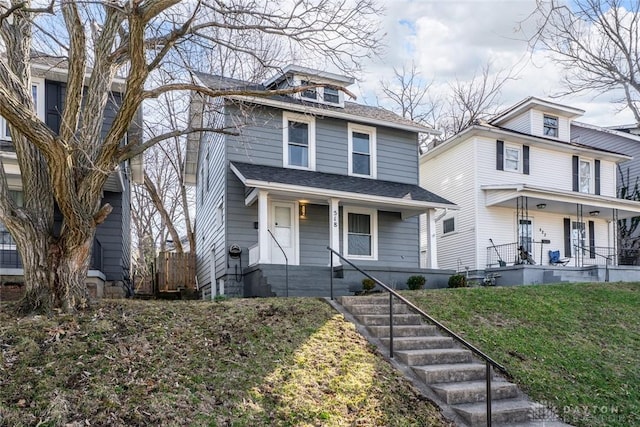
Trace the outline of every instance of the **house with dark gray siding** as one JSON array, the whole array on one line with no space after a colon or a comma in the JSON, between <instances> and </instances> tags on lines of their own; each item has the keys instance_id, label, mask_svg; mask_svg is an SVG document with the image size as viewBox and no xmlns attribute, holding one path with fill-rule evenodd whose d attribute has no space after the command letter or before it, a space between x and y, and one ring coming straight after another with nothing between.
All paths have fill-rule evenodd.
<instances>
[{"instance_id":1,"label":"house with dark gray siding","mask_svg":"<svg viewBox=\"0 0 640 427\"><path fill-rule=\"evenodd\" d=\"M130 187L131 169L128 162L122 165L108 178L103 191L102 203L108 203L114 208L105 221L97 227L95 235L87 284L93 297L101 297L105 283L122 280L130 265ZM38 115L55 132L59 131L66 85L66 69L57 66L58 60L52 63L45 58L40 58L35 60L32 66L33 84L32 91L35 101ZM13 239L4 226L0 222L0 285L20 283L23 273L23 267ZM11 193L19 204L22 200L22 186L18 164L6 121L0 117L0 152ZM120 93L113 91L109 99L104 118L103 133L105 135L116 115L121 97ZM54 228L62 225L62 216L56 211ZM140 132L139 122L131 126L130 132Z\"/></svg>"},{"instance_id":2,"label":"house with dark gray siding","mask_svg":"<svg viewBox=\"0 0 640 427\"><path fill-rule=\"evenodd\" d=\"M222 294L235 296L306 295L328 296L330 279L333 273L337 296L361 287L362 276L326 248L331 247L345 258L394 286L403 287L410 275L421 274L428 276L427 286L445 285L449 272L437 270L435 242L428 236L431 258L424 269L420 269L419 215L424 214L433 227L436 209L456 209L455 205L444 198L418 186L418 133L435 133L432 129L402 118L384 109L362 105L346 100L345 88L354 82L350 77L296 66L289 66L268 81L258 84L204 74L197 75L202 83L212 88L228 88L264 91L305 86L307 90L288 95L238 96L212 99L193 95L192 116L196 126L221 129L225 132L205 132L188 140L185 170L197 193L195 228L198 284L207 298Z\"/></svg>"}]
</instances>

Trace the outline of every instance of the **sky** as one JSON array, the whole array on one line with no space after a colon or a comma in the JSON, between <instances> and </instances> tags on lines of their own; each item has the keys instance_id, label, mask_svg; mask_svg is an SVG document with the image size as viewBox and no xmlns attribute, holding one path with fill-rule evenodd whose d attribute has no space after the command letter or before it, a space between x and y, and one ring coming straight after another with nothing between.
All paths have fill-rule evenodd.
<instances>
[{"instance_id":1,"label":"sky","mask_svg":"<svg viewBox=\"0 0 640 427\"><path fill-rule=\"evenodd\" d=\"M394 67L401 68L414 62L425 81L432 82L435 90L446 90L447 84L458 79L466 82L485 65L490 62L492 70L513 70L517 78L506 83L500 98L502 106L507 107L529 96L535 96L583 109L587 113L577 120L603 126L634 123L633 116L628 110L620 111L619 104L612 103L613 95L582 94L551 98L562 91L562 72L544 52L531 53L526 40L533 30L533 20L527 19L535 7L535 0L378 0L386 6L386 14L381 19L385 36L385 50L381 58L377 58L364 65L365 72L358 81L359 102L377 105L380 79L391 79Z\"/></svg>"}]
</instances>

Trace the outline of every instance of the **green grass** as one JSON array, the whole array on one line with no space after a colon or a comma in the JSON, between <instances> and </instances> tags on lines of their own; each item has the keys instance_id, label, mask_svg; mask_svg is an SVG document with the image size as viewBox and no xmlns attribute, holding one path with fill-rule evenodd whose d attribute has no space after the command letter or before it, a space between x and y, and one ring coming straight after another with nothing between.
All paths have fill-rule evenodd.
<instances>
[{"instance_id":1,"label":"green grass","mask_svg":"<svg viewBox=\"0 0 640 427\"><path fill-rule=\"evenodd\" d=\"M321 300L292 298L209 302L106 301L75 317L65 315L16 318L10 314L10 306L0 305L0 425L89 425L325 426L448 426L432 403L425 400L378 355L348 322Z\"/></svg>"},{"instance_id":2,"label":"green grass","mask_svg":"<svg viewBox=\"0 0 640 427\"><path fill-rule=\"evenodd\" d=\"M515 380L533 398L554 407L567 422L580 426L625 426L640 425L640 283L616 283L612 284L572 284L494 288L451 289L432 291L408 291L403 294L427 312L469 340L506 367Z\"/></svg>"}]
</instances>

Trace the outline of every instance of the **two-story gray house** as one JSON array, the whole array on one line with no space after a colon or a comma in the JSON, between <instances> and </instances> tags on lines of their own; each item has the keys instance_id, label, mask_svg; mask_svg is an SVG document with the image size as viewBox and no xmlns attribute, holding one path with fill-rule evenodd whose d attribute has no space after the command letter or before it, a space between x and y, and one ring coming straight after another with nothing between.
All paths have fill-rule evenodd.
<instances>
[{"instance_id":1,"label":"two-story gray house","mask_svg":"<svg viewBox=\"0 0 640 427\"><path fill-rule=\"evenodd\" d=\"M113 210L104 222L96 229L88 280L89 290L92 297L101 297L105 283L122 280L130 266L130 187L131 169L128 163L121 165L108 179L103 192L103 202L111 204ZM58 58L37 57L32 62L32 90L38 115L55 132L59 132L61 113L64 107L65 84L67 71ZM4 226L0 222L0 286L14 286L22 281L23 267L14 240ZM12 195L19 204L22 200L22 183L19 169L7 122L0 116L0 154ZM103 134L107 131L117 112L120 94L116 90L111 94L104 118ZM56 214L55 228L61 226L61 216ZM132 126L131 132L140 132L139 122ZM141 165L139 162L134 169L138 170Z\"/></svg>"},{"instance_id":2,"label":"two-story gray house","mask_svg":"<svg viewBox=\"0 0 640 427\"><path fill-rule=\"evenodd\" d=\"M212 88L244 88L261 91L313 85L317 87L293 94L261 97L236 96L208 100L194 94L192 109L196 125L224 129L223 133L207 132L188 141L186 172L197 190L196 229L197 280L207 296L226 294L235 296L276 295L329 295L330 246L349 260L397 286L403 286L410 275L435 273L434 270L420 270L419 214L425 214L433 227L435 209L456 209L449 201L418 186L418 133L435 131L380 108L367 106L345 100L344 88L353 83L352 79L336 74L289 65L279 74L261 85L204 74L197 75L202 83ZM337 293L346 293L350 285L357 286L362 279L334 254ZM428 286L437 286L447 275L441 273L428 279ZM429 239L431 254L436 253L435 241ZM435 254L428 268L437 269Z\"/></svg>"}]
</instances>

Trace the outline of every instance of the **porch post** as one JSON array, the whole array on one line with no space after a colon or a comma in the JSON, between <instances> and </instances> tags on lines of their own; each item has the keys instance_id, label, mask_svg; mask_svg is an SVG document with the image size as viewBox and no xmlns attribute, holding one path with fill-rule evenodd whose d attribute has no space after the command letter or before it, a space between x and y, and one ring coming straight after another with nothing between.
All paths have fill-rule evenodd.
<instances>
[{"instance_id":1,"label":"porch post","mask_svg":"<svg viewBox=\"0 0 640 427\"><path fill-rule=\"evenodd\" d=\"M426 215L427 227L427 255L428 253L427 262L427 268L431 268L434 269L438 268L437 255L436 223L435 218L436 209L429 209Z\"/></svg>"},{"instance_id":2,"label":"porch post","mask_svg":"<svg viewBox=\"0 0 640 427\"><path fill-rule=\"evenodd\" d=\"M262 264L266 263L270 263L269 256L269 245L268 222L268 192L264 190L259 190L258 195L258 235L259 257L258 263Z\"/></svg>"},{"instance_id":3,"label":"porch post","mask_svg":"<svg viewBox=\"0 0 640 427\"><path fill-rule=\"evenodd\" d=\"M339 203L339 199L335 198L329 198L329 222L330 226L329 233L329 239L330 247L336 251L340 253L340 232L339 234L340 226ZM340 266L341 264L340 257L339 259L336 254L331 253L333 266Z\"/></svg>"}]
</instances>

